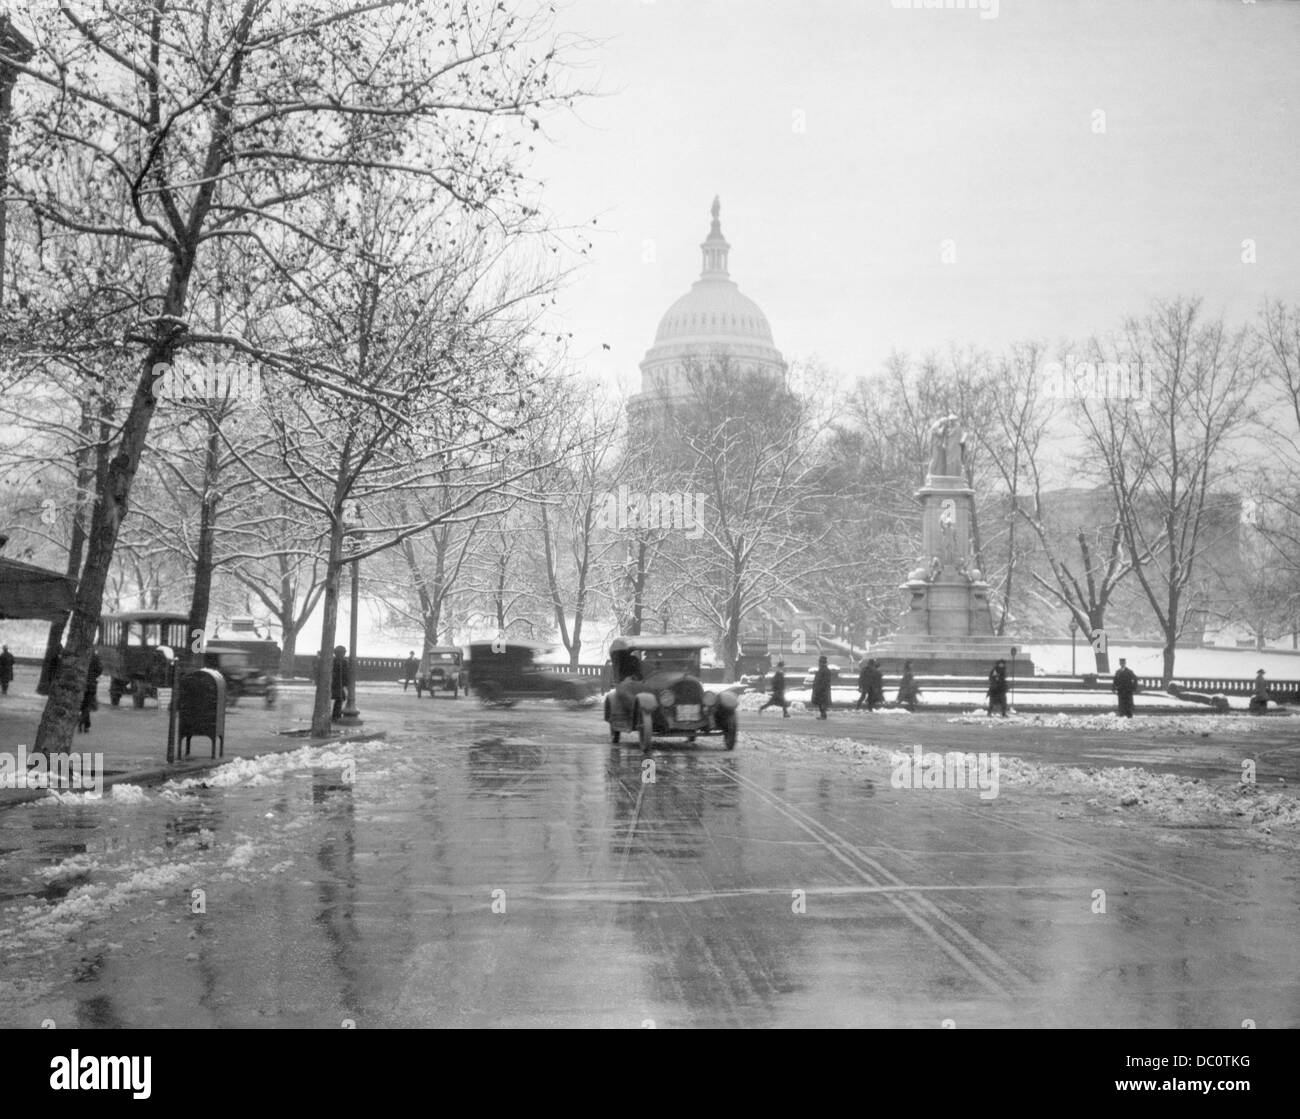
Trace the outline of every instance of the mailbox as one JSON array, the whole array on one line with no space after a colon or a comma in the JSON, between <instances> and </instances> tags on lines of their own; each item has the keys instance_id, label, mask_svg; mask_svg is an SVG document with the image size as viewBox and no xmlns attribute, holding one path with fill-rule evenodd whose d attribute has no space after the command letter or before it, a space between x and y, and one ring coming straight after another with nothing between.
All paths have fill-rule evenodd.
<instances>
[{"instance_id":1,"label":"mailbox","mask_svg":"<svg viewBox=\"0 0 1300 1119\"><path fill-rule=\"evenodd\" d=\"M176 732L178 760L182 755L180 747L183 742L183 757L189 757L191 740L194 735L211 737L212 743L212 757L224 756L224 721L226 705L226 684L221 674L213 669L178 670L175 691L177 727Z\"/></svg>"}]
</instances>

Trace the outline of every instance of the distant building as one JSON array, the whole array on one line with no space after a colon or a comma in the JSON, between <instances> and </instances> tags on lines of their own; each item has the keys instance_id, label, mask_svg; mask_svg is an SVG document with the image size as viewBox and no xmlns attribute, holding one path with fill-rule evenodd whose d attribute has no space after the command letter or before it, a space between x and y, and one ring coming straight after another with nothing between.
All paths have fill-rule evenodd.
<instances>
[{"instance_id":1,"label":"distant building","mask_svg":"<svg viewBox=\"0 0 1300 1119\"><path fill-rule=\"evenodd\" d=\"M648 411L665 403L678 403L689 393L687 375L692 366L707 371L710 366L723 364L736 373L771 376L776 384L783 383L787 367L781 352L775 347L768 319L756 303L741 292L729 272L729 245L720 228L720 200L715 197L711 208L712 220L708 238L701 244L702 260L700 279L662 315L652 345L640 365L642 391L628 401L629 416L634 422L645 419Z\"/></svg>"}]
</instances>

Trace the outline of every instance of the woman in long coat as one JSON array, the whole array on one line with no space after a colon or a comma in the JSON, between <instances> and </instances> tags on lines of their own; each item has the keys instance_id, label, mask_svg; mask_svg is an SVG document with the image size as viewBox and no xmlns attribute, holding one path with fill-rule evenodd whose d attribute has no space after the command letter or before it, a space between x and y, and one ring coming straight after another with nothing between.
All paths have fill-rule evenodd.
<instances>
[{"instance_id":1,"label":"woman in long coat","mask_svg":"<svg viewBox=\"0 0 1300 1119\"><path fill-rule=\"evenodd\" d=\"M814 677L811 695L812 704L819 710L819 718L827 719L827 710L831 704L831 687L832 673L828 666L826 657L822 655L819 659L819 665Z\"/></svg>"},{"instance_id":2,"label":"woman in long coat","mask_svg":"<svg viewBox=\"0 0 1300 1119\"><path fill-rule=\"evenodd\" d=\"M905 661L897 697L898 704L913 712L921 692L914 679L911 661Z\"/></svg>"}]
</instances>

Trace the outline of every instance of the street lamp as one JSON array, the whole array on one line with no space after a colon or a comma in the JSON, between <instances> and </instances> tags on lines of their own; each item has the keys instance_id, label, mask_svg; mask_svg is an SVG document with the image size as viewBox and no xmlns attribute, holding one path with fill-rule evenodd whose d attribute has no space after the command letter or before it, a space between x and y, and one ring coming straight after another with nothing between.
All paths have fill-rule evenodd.
<instances>
[{"instance_id":1,"label":"street lamp","mask_svg":"<svg viewBox=\"0 0 1300 1119\"><path fill-rule=\"evenodd\" d=\"M1076 675L1076 639L1079 628L1077 620L1072 614L1069 623L1069 630L1071 638L1071 676Z\"/></svg>"},{"instance_id":2,"label":"street lamp","mask_svg":"<svg viewBox=\"0 0 1300 1119\"><path fill-rule=\"evenodd\" d=\"M1011 656L1011 706L1014 711L1015 708L1015 659L1018 651L1017 647L1012 646L1010 650Z\"/></svg>"},{"instance_id":3,"label":"street lamp","mask_svg":"<svg viewBox=\"0 0 1300 1119\"><path fill-rule=\"evenodd\" d=\"M360 726L363 722L356 704L359 587L359 558L353 558L351 568L350 651L347 696L340 720L341 725ZM355 521L345 529L345 539L349 546L348 550L355 555L361 548L361 537L362 511L358 503L355 513Z\"/></svg>"},{"instance_id":4,"label":"street lamp","mask_svg":"<svg viewBox=\"0 0 1300 1119\"><path fill-rule=\"evenodd\" d=\"M668 605L664 604L660 609L661 633L665 635L668 633L668 628L670 615Z\"/></svg>"},{"instance_id":5,"label":"street lamp","mask_svg":"<svg viewBox=\"0 0 1300 1119\"><path fill-rule=\"evenodd\" d=\"M5 200L9 161L10 122L12 103L11 95L18 73L9 62L0 63L0 305L3 301L6 230L6 215ZM34 54L34 46L16 30L7 15L0 15L0 52L19 63L26 63Z\"/></svg>"}]
</instances>

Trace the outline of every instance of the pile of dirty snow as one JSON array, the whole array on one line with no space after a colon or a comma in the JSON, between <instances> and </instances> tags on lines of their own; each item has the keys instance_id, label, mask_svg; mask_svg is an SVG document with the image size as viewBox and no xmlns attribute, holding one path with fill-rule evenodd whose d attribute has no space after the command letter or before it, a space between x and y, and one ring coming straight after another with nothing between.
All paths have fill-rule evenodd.
<instances>
[{"instance_id":1,"label":"pile of dirty snow","mask_svg":"<svg viewBox=\"0 0 1300 1119\"><path fill-rule=\"evenodd\" d=\"M1141 715L1124 719L1114 712L1092 715L1052 714L1011 715L1005 718L988 715L984 710L975 710L966 715L948 717L947 723L991 727L1020 726L1085 730L1155 732L1204 736L1213 733L1236 733L1265 726L1277 727L1271 720L1256 716L1208 715Z\"/></svg>"}]
</instances>

